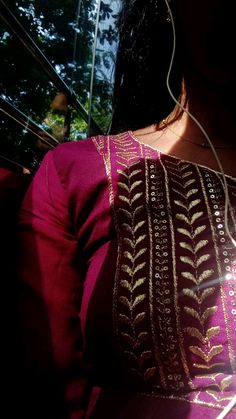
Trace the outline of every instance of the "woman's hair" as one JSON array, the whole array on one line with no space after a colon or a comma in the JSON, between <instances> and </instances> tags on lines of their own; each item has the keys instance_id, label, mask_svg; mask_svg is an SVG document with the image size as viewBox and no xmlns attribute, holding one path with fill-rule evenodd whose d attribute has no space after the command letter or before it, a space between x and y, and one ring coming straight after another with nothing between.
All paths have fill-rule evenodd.
<instances>
[{"instance_id":1,"label":"woman's hair","mask_svg":"<svg viewBox=\"0 0 236 419\"><path fill-rule=\"evenodd\" d=\"M113 118L111 130L113 133L140 128L160 121L166 117L173 109L174 103L170 96L166 86L166 79L173 49L173 32L169 14L166 4L164 0L123 0L123 5L119 21L119 42L115 74L115 81L113 103ZM182 75L181 58L181 54L177 48L171 75L170 82L172 91L175 97L179 97L181 90ZM174 16L174 10L172 12Z\"/></svg>"}]
</instances>

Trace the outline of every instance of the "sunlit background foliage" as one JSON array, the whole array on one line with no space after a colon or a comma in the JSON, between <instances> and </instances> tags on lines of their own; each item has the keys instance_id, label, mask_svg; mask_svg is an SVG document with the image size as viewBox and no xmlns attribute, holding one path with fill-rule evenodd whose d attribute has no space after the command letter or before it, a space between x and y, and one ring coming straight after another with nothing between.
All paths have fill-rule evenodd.
<instances>
[{"instance_id":1,"label":"sunlit background foliage","mask_svg":"<svg viewBox=\"0 0 236 419\"><path fill-rule=\"evenodd\" d=\"M109 130L112 116L112 98L114 82L114 70L118 40L117 23L120 7L120 0L36 0L32 1L26 0L0 0L0 54L1 58L0 79L1 107L0 118L0 157L8 159L32 170L36 169L46 151L51 147L63 141L75 141L80 140L92 134L105 133ZM39 51L35 55L19 32L18 24L20 25ZM61 84L57 82L58 75L61 80ZM14 16L18 23L15 25ZM7 12L11 12L10 19ZM46 144L48 138L50 145Z\"/></svg>"}]
</instances>

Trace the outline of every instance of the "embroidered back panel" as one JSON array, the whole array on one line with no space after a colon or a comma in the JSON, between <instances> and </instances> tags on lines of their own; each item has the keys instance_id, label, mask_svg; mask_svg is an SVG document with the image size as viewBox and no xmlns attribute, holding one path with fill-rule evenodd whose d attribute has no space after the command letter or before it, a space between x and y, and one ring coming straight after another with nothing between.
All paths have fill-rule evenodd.
<instances>
[{"instance_id":1,"label":"embroidered back panel","mask_svg":"<svg viewBox=\"0 0 236 419\"><path fill-rule=\"evenodd\" d=\"M118 238L118 255L114 290L113 315L114 335L118 354L122 361L124 375L131 386L144 393L159 397L169 397L223 408L236 392L236 251L226 233L224 219L224 195L221 176L213 170L163 154L134 140L127 132L120 135L97 141L97 146L103 156L109 181L110 197ZM228 177L229 194L232 207L228 215L230 231L235 238L236 180Z\"/></svg>"}]
</instances>

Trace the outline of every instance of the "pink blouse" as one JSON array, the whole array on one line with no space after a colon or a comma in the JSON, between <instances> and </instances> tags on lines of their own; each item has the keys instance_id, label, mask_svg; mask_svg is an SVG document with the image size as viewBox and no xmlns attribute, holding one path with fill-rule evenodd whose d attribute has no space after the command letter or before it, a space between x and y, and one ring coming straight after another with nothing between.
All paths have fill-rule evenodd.
<instances>
[{"instance_id":1,"label":"pink blouse","mask_svg":"<svg viewBox=\"0 0 236 419\"><path fill-rule=\"evenodd\" d=\"M225 230L224 215L224 194L221 174L205 167L167 155L137 141L129 131L115 136L100 136L81 141L62 144L46 155L25 197L21 211L19 225L20 254L19 273L21 288L20 308L25 374L30 376L30 387L44 414L43 418L131 419L182 418L216 418L236 393L236 252ZM236 239L236 179L227 176L231 206L229 213L229 229ZM51 401L50 416L42 406L44 400ZM226 418L236 418L236 408ZM54 414L57 404L61 404L61 411ZM37 377L38 386L34 386L32 377ZM51 385L43 386L48 379Z\"/></svg>"}]
</instances>

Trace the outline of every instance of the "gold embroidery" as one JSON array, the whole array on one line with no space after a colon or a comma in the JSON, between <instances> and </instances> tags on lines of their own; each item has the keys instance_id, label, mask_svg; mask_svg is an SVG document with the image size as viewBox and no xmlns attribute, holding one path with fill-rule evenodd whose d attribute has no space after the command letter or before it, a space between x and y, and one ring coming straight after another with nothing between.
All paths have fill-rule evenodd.
<instances>
[{"instance_id":1,"label":"gold embroidery","mask_svg":"<svg viewBox=\"0 0 236 419\"><path fill-rule=\"evenodd\" d=\"M217 306L212 307L208 308L202 313L204 314L200 315L197 311L193 309L188 307L184 307L184 311L188 314L195 318L200 322L203 327L205 322L211 315L213 315L217 310Z\"/></svg>"},{"instance_id":2,"label":"gold embroidery","mask_svg":"<svg viewBox=\"0 0 236 419\"><path fill-rule=\"evenodd\" d=\"M208 240L200 240L196 245L193 251L193 253L196 253L200 250L205 246L208 244Z\"/></svg>"},{"instance_id":3,"label":"gold embroidery","mask_svg":"<svg viewBox=\"0 0 236 419\"><path fill-rule=\"evenodd\" d=\"M195 179L192 179L188 180L188 181L184 183L184 187L185 189L191 185L196 182Z\"/></svg>"},{"instance_id":4,"label":"gold embroidery","mask_svg":"<svg viewBox=\"0 0 236 419\"><path fill-rule=\"evenodd\" d=\"M156 325L157 323L162 331L161 321L164 321L167 325L168 319L160 317L160 314L156 316L155 308L157 307L157 301L155 298L154 293L156 290L158 295L158 287L155 291L154 283L153 270L155 261L153 257L153 252L155 248L155 243L159 242L159 236L152 236L153 228L151 212L154 206L157 210L156 203L151 204L150 199L150 193L157 194L157 181L158 177L155 164L150 164L146 158L145 163L145 169L146 191L146 208L148 219L149 238L150 248L149 280L149 306L150 314L151 330L152 342L153 340L154 357L160 376L160 381L162 388L167 388L167 379L166 374L168 374L168 371L166 371L165 365L162 361L161 357L161 353L160 332L157 336L155 324ZM149 182L150 175L156 177L156 182L151 181L151 189ZM160 278L162 275L159 273L154 276ZM168 348L169 341L165 341ZM169 362L167 367L171 368L170 364ZM160 250L160 246L159 244L157 246ZM158 267L160 266L155 266L155 270Z\"/></svg>"},{"instance_id":5,"label":"gold embroidery","mask_svg":"<svg viewBox=\"0 0 236 419\"><path fill-rule=\"evenodd\" d=\"M206 270L202 272L203 273L199 275L199 283L203 282L204 281L210 277L214 272L211 268L210 270Z\"/></svg>"},{"instance_id":6,"label":"gold embroidery","mask_svg":"<svg viewBox=\"0 0 236 419\"><path fill-rule=\"evenodd\" d=\"M222 353L223 349L223 346L221 345L217 345L219 346L214 346L210 349L208 353L204 352L202 349L197 346L190 346L189 348L192 353L199 356L201 358L208 364L212 359L214 356L219 354Z\"/></svg>"},{"instance_id":7,"label":"gold embroidery","mask_svg":"<svg viewBox=\"0 0 236 419\"><path fill-rule=\"evenodd\" d=\"M225 363L221 362L215 362L217 363L212 363L208 365L207 364L203 364L193 363L193 366L199 369L205 370L209 370L215 367L221 367L225 365Z\"/></svg>"},{"instance_id":8,"label":"gold embroidery","mask_svg":"<svg viewBox=\"0 0 236 419\"><path fill-rule=\"evenodd\" d=\"M202 347L194 345L189 346L189 351L204 361L206 369L213 366L211 362L214 357L223 351L222 345L212 346L210 339L219 334L220 329L217 327L207 329L205 323L217 310L217 306L208 307L202 310L202 305L210 296L214 294L215 289L204 284L205 280L212 276L214 270L210 269L201 270L203 265L210 259L210 254L203 251L208 243L208 240L201 238L201 234L206 230L206 225L195 226L195 223L203 217L203 211L197 211L192 214L192 212L201 202L200 198L191 200L191 197L197 192L196 188L189 191L187 189L196 182L193 177L186 182L175 181L176 175L173 175L172 180L175 183L182 184L179 195L181 194L182 200L173 200L176 206L183 209L183 212L175 214L177 220L185 224L186 227L178 227L177 231L184 236L191 240L189 241L180 241L180 247L189 253L189 255L180 255L179 259L184 264L189 266L189 270L181 273L182 277L190 281L195 284L195 288L183 288L183 295L194 301L199 309L184 305L183 310L187 314L198 321L200 328L196 327L186 327L186 334L198 340L202 345ZM186 174L182 169L182 180L189 176L194 175L189 170ZM202 368L202 364L194 363L195 367ZM202 283L205 289L202 291Z\"/></svg>"},{"instance_id":9,"label":"gold embroidery","mask_svg":"<svg viewBox=\"0 0 236 419\"><path fill-rule=\"evenodd\" d=\"M211 295L215 292L215 289L213 288L209 288L200 293L200 291L197 295L192 289L183 289L183 294L189 297L194 299L200 306L206 298Z\"/></svg>"},{"instance_id":10,"label":"gold embroidery","mask_svg":"<svg viewBox=\"0 0 236 419\"><path fill-rule=\"evenodd\" d=\"M226 389L230 389L229 388L233 382L233 376L229 375L220 380L216 381L218 378L219 380L222 375L221 373L217 373L215 374L211 374L203 376L197 376L206 380L207 378L212 381L207 386L206 393L215 399L215 400L220 401L231 400L232 398L231 396L227 397L223 396L222 398L222 394ZM214 390L215 386L217 389L217 391Z\"/></svg>"},{"instance_id":11,"label":"gold embroidery","mask_svg":"<svg viewBox=\"0 0 236 419\"><path fill-rule=\"evenodd\" d=\"M186 197L189 199L191 196L199 191L198 189L191 189L186 193Z\"/></svg>"},{"instance_id":12,"label":"gold embroidery","mask_svg":"<svg viewBox=\"0 0 236 419\"><path fill-rule=\"evenodd\" d=\"M221 280L219 284L220 288L221 298L224 316L227 336L228 340L228 346L229 356L232 370L235 374L236 370L236 361L235 350L233 349L232 338L232 337L229 326L229 319L227 314L226 305L226 296L224 290L223 283ZM201 183L202 189L204 194L208 212L208 216L212 232L212 240L213 240L216 257L217 266L220 277L222 278L222 270L219 257L219 246L217 242L217 238L215 233L214 235L214 229L211 218L211 213L205 189L204 184L201 173L200 172L198 168L198 170L199 178ZM218 179L220 185L222 184L222 180L220 176L216 173L215 174Z\"/></svg>"},{"instance_id":13,"label":"gold embroidery","mask_svg":"<svg viewBox=\"0 0 236 419\"><path fill-rule=\"evenodd\" d=\"M174 305L176 320L177 332L179 349L180 349L182 363L190 388L194 390L194 386L191 378L187 361L186 354L183 342L184 342L183 335L180 318L180 310L178 298L178 281L176 265L176 244L175 233L173 223L172 214L170 210L169 215L169 220L171 231L172 254L173 260L173 266L174 292ZM170 189L169 184L169 180L166 167L163 163L159 154L160 163L161 163L163 170L165 174L166 196L168 208L171 208ZM174 179L171 180L174 182L183 190L183 185L179 182ZM179 171L178 163L172 165ZM169 171L173 170L173 168ZM188 230L184 230L185 232Z\"/></svg>"},{"instance_id":14,"label":"gold embroidery","mask_svg":"<svg viewBox=\"0 0 236 419\"><path fill-rule=\"evenodd\" d=\"M136 367L132 364L132 371L140 376L146 381L150 379L156 372L156 367L145 367L146 361L151 359L153 353L144 349L143 345L149 337L148 331L142 330L142 323L146 317L146 313L142 308L142 304L147 298L146 293L142 292L142 288L145 284L146 280L145 276L140 275L148 262L141 260L147 251L147 247L142 246L147 235L142 233L145 228L146 220L137 220L137 216L144 210L144 206L139 204L144 192L138 192L136 189L143 185L143 180L138 180L137 176L142 172L131 164L125 173L123 170L117 170L122 179L118 184L123 193L119 195L119 199L125 206L118 209L118 213L122 214L125 221L121 224L122 230L120 230L122 241L126 246L127 249L123 251L122 257L127 261L121 264L121 272L127 276L126 278L121 276L120 285L120 291L122 295L119 296L119 301L125 309L124 313L120 308L119 321L126 325L126 331L121 331L120 335L129 348L124 350L125 354L135 360Z\"/></svg>"},{"instance_id":15,"label":"gold embroidery","mask_svg":"<svg viewBox=\"0 0 236 419\"><path fill-rule=\"evenodd\" d=\"M220 386L220 390L223 392L226 388L231 387L229 386L233 383L233 379L232 376L230 376L225 378L221 381Z\"/></svg>"},{"instance_id":16,"label":"gold embroidery","mask_svg":"<svg viewBox=\"0 0 236 419\"><path fill-rule=\"evenodd\" d=\"M176 218L180 220L185 222L185 223L189 225L193 225L197 219L201 217L204 214L201 212L197 212L199 213L196 213L190 218L183 214L176 214Z\"/></svg>"},{"instance_id":17,"label":"gold embroidery","mask_svg":"<svg viewBox=\"0 0 236 419\"><path fill-rule=\"evenodd\" d=\"M169 290L164 285L164 275L159 277L165 264L170 267L170 258L163 258L163 250L153 247L153 255L146 246L146 239L151 247L156 244L154 234L159 238L164 231L162 224L153 225L149 212L146 220L146 209L141 202L148 201L154 188L147 180L147 160L145 160L146 168L146 197L143 193L142 170L138 170L134 162L137 158L138 154L130 141L121 146L121 142L115 140L117 148L117 162L120 166L117 172L120 176L117 214L119 218L119 248L116 281L114 288L114 312L116 317L114 324L121 343L121 353L127 356L129 368L145 381L152 380L159 368L162 389L167 381L167 367L158 353L160 349L153 323L158 320L156 314L158 309L162 322L164 318L164 312L171 300L171 296L164 293ZM174 287L174 306L175 318L178 334L178 343L186 376L189 380L189 386L193 389L195 385L191 380L192 376L189 372L192 366L199 369L205 378L204 370L210 372L211 368L224 365L224 362L218 362L216 357L222 353L223 348L215 338L220 334L220 326L214 325L212 316L216 313L218 301L209 303L217 289L215 284L218 273L215 262L220 259L218 254L211 259L212 251L205 237L214 236L214 227L211 222L209 227L210 211L198 211L198 205L204 201L195 196L199 191L195 186L194 171L189 169L190 165L177 161L168 173L163 165L165 175L164 194L167 204L165 210L170 211L164 220L170 221L173 265ZM158 287L155 293L155 281L151 268L155 267L156 278L163 280L163 287ZM170 188L175 193L176 201L171 201ZM226 377L221 388L228 388L227 384L230 380ZM149 282L145 275L148 268L150 273ZM176 270L176 266L180 261L181 272ZM179 302L184 295L184 307ZM153 238L149 237L148 232L153 230ZM179 234L180 240L176 240L176 229ZM108 168L110 163L109 159L105 158ZM173 326L168 320L166 327ZM169 305L170 309L173 315L173 305ZM173 343L177 338L173 332ZM168 354L170 361L172 355L179 356L175 354ZM204 195L206 205L208 205L206 195ZM187 336L191 343L187 346ZM174 173L170 180L169 173ZM156 368L153 360L155 354ZM151 331L147 330L149 323ZM212 267L216 268L215 274ZM177 185L175 189L171 187ZM139 214L139 219L135 218ZM176 219L172 222L176 214Z\"/></svg>"},{"instance_id":18,"label":"gold embroidery","mask_svg":"<svg viewBox=\"0 0 236 419\"><path fill-rule=\"evenodd\" d=\"M217 402L226 401L232 400L232 397L231 396L225 397L220 396L219 392L212 390L206 390L206 393L214 398Z\"/></svg>"},{"instance_id":19,"label":"gold embroidery","mask_svg":"<svg viewBox=\"0 0 236 419\"><path fill-rule=\"evenodd\" d=\"M173 188L173 191L182 197L183 199L190 198L190 196L191 196L198 192L198 189L190 189L187 193L183 193L178 189ZM180 184L181 186L182 188L182 184Z\"/></svg>"},{"instance_id":20,"label":"gold embroidery","mask_svg":"<svg viewBox=\"0 0 236 419\"><path fill-rule=\"evenodd\" d=\"M191 171L184 173L182 177L183 178L185 178L193 174L193 172ZM181 169L184 170L186 169Z\"/></svg>"},{"instance_id":21,"label":"gold embroidery","mask_svg":"<svg viewBox=\"0 0 236 419\"><path fill-rule=\"evenodd\" d=\"M190 210L201 202L200 199L198 199L191 201L190 204L185 204L184 202L177 200L174 201L175 204L183 208L187 211L191 211Z\"/></svg>"},{"instance_id":22,"label":"gold embroidery","mask_svg":"<svg viewBox=\"0 0 236 419\"><path fill-rule=\"evenodd\" d=\"M149 394L141 393L142 396L150 397L159 399L172 400L179 400L187 403L191 405L204 406L213 407L221 410L225 407L225 403L221 402L226 402L232 400L233 396L234 395L225 396L227 397L222 397L216 392L209 390L205 390L207 391L197 391L181 395L172 394L166 395L161 394L161 392L158 392L158 394ZM202 399L201 398L203 394L207 394L211 397L211 401L206 401ZM236 412L235 408L231 411Z\"/></svg>"},{"instance_id":23,"label":"gold embroidery","mask_svg":"<svg viewBox=\"0 0 236 419\"><path fill-rule=\"evenodd\" d=\"M201 343L205 344L207 341L205 336L203 336L201 332L197 329L193 327L187 327L186 329L189 336L191 336L197 338Z\"/></svg>"}]
</instances>

